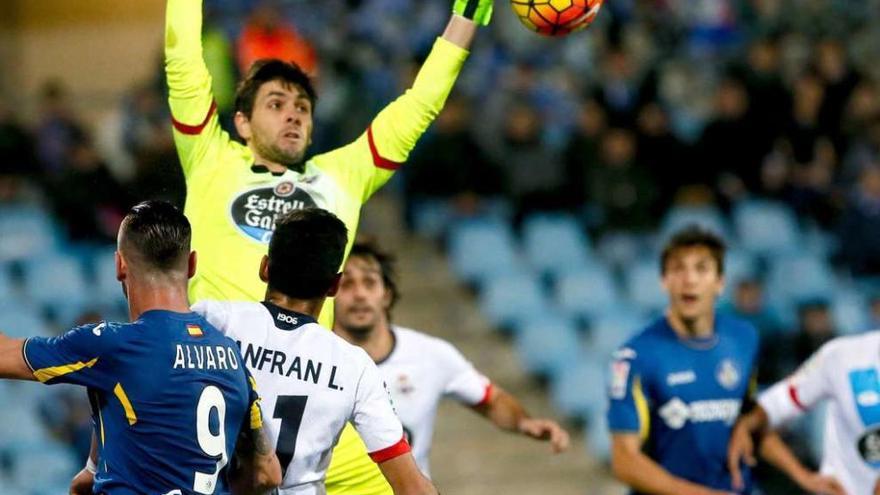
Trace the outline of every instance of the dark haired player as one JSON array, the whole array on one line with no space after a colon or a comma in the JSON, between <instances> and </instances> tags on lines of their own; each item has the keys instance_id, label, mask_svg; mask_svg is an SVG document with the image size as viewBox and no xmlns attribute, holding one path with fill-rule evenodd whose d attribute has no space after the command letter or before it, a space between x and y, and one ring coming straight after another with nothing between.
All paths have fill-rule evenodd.
<instances>
[{"instance_id":1,"label":"dark haired player","mask_svg":"<svg viewBox=\"0 0 880 495\"><path fill-rule=\"evenodd\" d=\"M331 211L345 223L353 237L356 231L362 204L394 174L443 106L462 67L478 25L487 25L492 14L492 0L453 0L453 14L442 36L438 38L411 88L380 112L355 141L341 148L305 159L311 140L316 97L312 82L298 67L278 60L260 61L253 66L237 91L234 120L245 145L232 140L219 126L211 90L211 80L201 55L202 0L167 0L165 58L175 141L187 184L186 213L196 226L193 244L200 254L200 268L189 287L192 302L204 299L259 301L266 288L254 270L265 251L277 217L290 210L313 206ZM341 438L328 479L328 489L361 495L388 494L388 488L349 428ZM320 317L325 327L332 327L332 304Z\"/></svg>"},{"instance_id":2,"label":"dark haired player","mask_svg":"<svg viewBox=\"0 0 880 495\"><path fill-rule=\"evenodd\" d=\"M193 308L239 344L245 362L262 390L266 429L276 448L285 474L279 494L318 495L325 493L325 474L331 459L331 451L347 421L351 422L365 443L370 457L376 463L396 494L436 494L430 482L419 472L378 370L367 354L319 325L317 319L326 298L334 295L338 289L341 276L338 271L347 244L347 231L343 223L331 213L317 208L291 211L278 218L269 249L259 268L260 278L269 284L263 303L200 301Z\"/></svg>"},{"instance_id":3,"label":"dark haired player","mask_svg":"<svg viewBox=\"0 0 880 495\"><path fill-rule=\"evenodd\" d=\"M666 313L628 341L614 356L608 393L610 401L608 421L612 437L612 468L615 476L632 488L635 493L690 495L714 495L734 492L749 493L753 485L747 465L734 477L728 469L727 450L733 426L741 412L754 406L751 376L757 364L758 338L756 330L747 322L716 313L715 304L723 289L725 245L720 238L697 227L689 227L675 234L664 248L660 260L661 282L669 297ZM761 441L761 455L813 493L826 493L828 479L808 473L775 434L766 434ZM810 476L795 476L799 472Z\"/></svg>"},{"instance_id":4,"label":"dark haired player","mask_svg":"<svg viewBox=\"0 0 880 495\"><path fill-rule=\"evenodd\" d=\"M415 459L423 473L430 476L429 457L437 408L444 397L450 397L471 408L501 429L550 443L554 453L567 450L569 439L568 433L553 420L531 417L516 397L494 385L483 375L450 343L426 334L391 324L390 313L398 297L392 258L370 243L357 242L353 247L344 268L341 286L335 298L335 332L351 343L363 347L377 365L391 393L397 411L406 429Z\"/></svg>"},{"instance_id":5,"label":"dark haired player","mask_svg":"<svg viewBox=\"0 0 880 495\"><path fill-rule=\"evenodd\" d=\"M97 439L98 462L94 469L94 493L115 494L222 494L230 492L226 468L234 451L247 462L253 484L243 489L265 491L279 485L282 471L267 439L263 436L260 410L251 379L235 343L189 309L186 283L195 271L196 257L190 250L190 225L182 213L168 203L151 201L134 206L120 227L116 260L117 274L128 300L131 323L105 322L78 327L57 338L10 339L0 334L0 376L53 384L70 383L88 387Z\"/></svg>"}]
</instances>

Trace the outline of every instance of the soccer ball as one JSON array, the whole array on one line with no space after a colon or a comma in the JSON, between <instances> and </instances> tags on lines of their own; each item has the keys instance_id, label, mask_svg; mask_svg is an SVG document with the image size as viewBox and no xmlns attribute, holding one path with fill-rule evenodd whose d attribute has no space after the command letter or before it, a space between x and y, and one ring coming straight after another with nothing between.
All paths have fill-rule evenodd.
<instances>
[{"instance_id":1,"label":"soccer ball","mask_svg":"<svg viewBox=\"0 0 880 495\"><path fill-rule=\"evenodd\" d=\"M512 7L520 22L529 29L546 36L563 36L575 31L586 28L593 22L605 0L511 0Z\"/></svg>"}]
</instances>

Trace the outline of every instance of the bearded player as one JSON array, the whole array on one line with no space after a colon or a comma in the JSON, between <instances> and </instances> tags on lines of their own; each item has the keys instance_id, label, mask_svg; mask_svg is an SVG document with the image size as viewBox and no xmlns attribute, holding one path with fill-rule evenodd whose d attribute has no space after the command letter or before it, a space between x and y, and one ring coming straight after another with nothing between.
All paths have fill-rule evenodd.
<instances>
[{"instance_id":1,"label":"bearded player","mask_svg":"<svg viewBox=\"0 0 880 495\"><path fill-rule=\"evenodd\" d=\"M462 67L478 25L487 25L491 16L492 0L454 0L453 14L442 36L438 38L410 90L382 110L354 142L335 150L304 160L311 141L316 93L308 76L296 66L276 59L256 62L240 85L236 97L234 123L245 144L234 141L220 127L211 90L211 79L203 59L201 43L202 7L201 0L167 0L165 58L175 142L186 179L188 193L185 211L194 226L193 246L200 254L200 269L190 285L191 302L206 299L260 301L266 290L254 269L265 254L276 216L289 210L313 206L329 210L345 223L352 239L356 230L362 204L394 174L442 107ZM367 495L391 493L357 437L347 427L336 450L327 480L328 492ZM323 312L321 320L325 327L332 327L330 311Z\"/></svg>"},{"instance_id":2,"label":"bearded player","mask_svg":"<svg viewBox=\"0 0 880 495\"><path fill-rule=\"evenodd\" d=\"M349 342L363 348L376 364L391 393L398 414L405 427L415 460L423 473L430 476L429 457L437 408L442 398L449 397L472 409L503 430L550 442L555 453L567 450L569 439L567 432L552 420L531 417L515 397L495 385L475 368L455 347L443 340L417 331L390 324L390 313L398 297L398 293L392 258L370 243L355 243L345 265L341 284L335 300L335 332Z\"/></svg>"}]
</instances>

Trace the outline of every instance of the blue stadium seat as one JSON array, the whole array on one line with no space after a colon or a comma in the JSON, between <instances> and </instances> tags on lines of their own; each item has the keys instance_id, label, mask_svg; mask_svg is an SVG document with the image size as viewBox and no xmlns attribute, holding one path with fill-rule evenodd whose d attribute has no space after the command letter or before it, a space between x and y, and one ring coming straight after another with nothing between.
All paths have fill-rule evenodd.
<instances>
[{"instance_id":1,"label":"blue stadium seat","mask_svg":"<svg viewBox=\"0 0 880 495\"><path fill-rule=\"evenodd\" d=\"M751 253L763 256L774 256L790 254L801 249L801 236L797 220L793 211L781 203L759 200L747 200L740 203L734 208L733 217L739 242L742 247Z\"/></svg>"},{"instance_id":2,"label":"blue stadium seat","mask_svg":"<svg viewBox=\"0 0 880 495\"><path fill-rule=\"evenodd\" d=\"M578 270L565 274L558 279L555 288L555 301L558 307L568 316L589 320L599 312L611 307L621 304L620 292L609 270L604 265L587 265Z\"/></svg>"},{"instance_id":3,"label":"blue stadium seat","mask_svg":"<svg viewBox=\"0 0 880 495\"><path fill-rule=\"evenodd\" d=\"M590 246L587 238L578 222L571 215L557 214L535 214L526 219L523 226L523 245L526 258L531 267L539 273L557 276L586 265L589 261Z\"/></svg>"},{"instance_id":4,"label":"blue stadium seat","mask_svg":"<svg viewBox=\"0 0 880 495\"><path fill-rule=\"evenodd\" d=\"M518 269L519 265L514 239L510 226L498 221L485 219L475 220L461 221L453 227L450 233L449 244L449 253L453 270L458 278L469 283L479 284L490 277L513 272Z\"/></svg>"},{"instance_id":5,"label":"blue stadium seat","mask_svg":"<svg viewBox=\"0 0 880 495\"><path fill-rule=\"evenodd\" d=\"M15 295L15 287L8 268L4 263L0 263L0 301L10 301Z\"/></svg>"},{"instance_id":6,"label":"blue stadium seat","mask_svg":"<svg viewBox=\"0 0 880 495\"><path fill-rule=\"evenodd\" d=\"M838 332L845 334L851 334L864 332L870 330L874 330L870 326L870 317L868 309L868 301L861 293L855 290L842 288L839 288L834 291L834 296L831 303L832 315L835 327Z\"/></svg>"},{"instance_id":7,"label":"blue stadium seat","mask_svg":"<svg viewBox=\"0 0 880 495\"><path fill-rule=\"evenodd\" d=\"M577 330L572 322L564 319L549 317L534 318L522 327L516 336L515 348L525 370L531 373L544 376L555 377L563 370L576 364L583 354Z\"/></svg>"},{"instance_id":8,"label":"blue stadium seat","mask_svg":"<svg viewBox=\"0 0 880 495\"><path fill-rule=\"evenodd\" d=\"M551 398L556 409L569 418L580 418L587 422L595 411L604 406L605 401L607 361L597 359L591 354L584 354L576 365L563 369L553 380L551 384Z\"/></svg>"},{"instance_id":9,"label":"blue stadium seat","mask_svg":"<svg viewBox=\"0 0 880 495\"><path fill-rule=\"evenodd\" d=\"M605 462L610 461L611 443L610 432L608 428L606 415L603 410L591 415L585 431L585 438L587 450L591 455Z\"/></svg>"},{"instance_id":10,"label":"blue stadium seat","mask_svg":"<svg viewBox=\"0 0 880 495\"><path fill-rule=\"evenodd\" d=\"M753 255L746 251L737 249L732 249L725 252L724 270L725 280L729 289L733 289L738 282L747 279L755 278L758 274L758 265Z\"/></svg>"},{"instance_id":11,"label":"blue stadium seat","mask_svg":"<svg viewBox=\"0 0 880 495\"><path fill-rule=\"evenodd\" d=\"M72 451L63 445L52 441L42 441L44 442L25 444L21 447L13 450L14 457L12 473L13 480L19 485L28 487L32 493L46 493L49 488L56 487L65 481L69 484L73 476L81 469L83 459L75 459Z\"/></svg>"},{"instance_id":12,"label":"blue stadium seat","mask_svg":"<svg viewBox=\"0 0 880 495\"><path fill-rule=\"evenodd\" d=\"M549 303L538 280L534 277L527 274L513 274L500 276L489 280L485 283L480 295L480 307L493 325L499 328L512 328L534 316L546 314Z\"/></svg>"},{"instance_id":13,"label":"blue stadium seat","mask_svg":"<svg viewBox=\"0 0 880 495\"><path fill-rule=\"evenodd\" d=\"M683 228L696 224L704 229L717 234L726 239L731 239L730 230L724 218L719 210L713 207L679 206L671 208L663 220L660 230L660 236L661 242L664 242L670 237Z\"/></svg>"},{"instance_id":14,"label":"blue stadium seat","mask_svg":"<svg viewBox=\"0 0 880 495\"><path fill-rule=\"evenodd\" d=\"M17 261L41 256L55 249L57 238L59 237L57 228L46 211L40 208L32 206L4 206L0 212L0 230L3 234L0 243L0 262L11 261Z\"/></svg>"},{"instance_id":15,"label":"blue stadium seat","mask_svg":"<svg viewBox=\"0 0 880 495\"><path fill-rule=\"evenodd\" d=\"M607 361L613 352L621 346L633 335L648 323L650 319L634 307L621 306L615 308L611 308L596 318L590 328L590 338L588 347L591 353Z\"/></svg>"},{"instance_id":16,"label":"blue stadium seat","mask_svg":"<svg viewBox=\"0 0 880 495\"><path fill-rule=\"evenodd\" d=\"M630 300L642 310L647 312L660 311L667 303L667 297L663 291L660 282L660 276L659 261L652 259L645 259L629 265L625 274L625 283Z\"/></svg>"},{"instance_id":17,"label":"blue stadium seat","mask_svg":"<svg viewBox=\"0 0 880 495\"><path fill-rule=\"evenodd\" d=\"M116 278L115 253L115 249L109 249L98 252L94 255L92 263L94 268L95 280L95 289L93 295L93 302L100 308L111 313L117 311L124 311L127 305L120 283Z\"/></svg>"},{"instance_id":18,"label":"blue stadium seat","mask_svg":"<svg viewBox=\"0 0 880 495\"><path fill-rule=\"evenodd\" d=\"M47 324L44 320L40 311L32 305L26 302L15 302L10 300L6 300L0 303L0 331L9 336L20 338L25 338L33 336L49 336L50 332Z\"/></svg>"},{"instance_id":19,"label":"blue stadium seat","mask_svg":"<svg viewBox=\"0 0 880 495\"><path fill-rule=\"evenodd\" d=\"M768 297L778 298L784 304L797 304L807 299L818 298L830 298L833 290L836 285L836 281L830 266L822 259L806 254L794 256L783 256L772 260L767 285Z\"/></svg>"},{"instance_id":20,"label":"blue stadium seat","mask_svg":"<svg viewBox=\"0 0 880 495\"><path fill-rule=\"evenodd\" d=\"M71 257L58 255L43 257L29 261L25 266L25 294L27 298L40 306L53 312L57 322L64 326L69 326L78 315L87 307L91 293L83 273L82 267L76 259Z\"/></svg>"}]
</instances>

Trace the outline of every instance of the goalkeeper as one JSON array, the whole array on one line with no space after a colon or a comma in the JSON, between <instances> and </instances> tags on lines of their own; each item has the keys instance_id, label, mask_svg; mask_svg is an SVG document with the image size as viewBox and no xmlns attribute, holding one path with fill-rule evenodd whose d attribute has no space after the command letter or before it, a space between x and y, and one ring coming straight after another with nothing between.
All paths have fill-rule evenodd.
<instances>
[{"instance_id":1,"label":"goalkeeper","mask_svg":"<svg viewBox=\"0 0 880 495\"><path fill-rule=\"evenodd\" d=\"M352 245L363 203L392 176L441 109L462 67L478 25L487 25L492 11L491 0L454 0L452 16L442 36L438 38L411 88L380 112L355 141L338 149L304 160L311 141L316 94L310 79L298 66L279 60L256 61L236 92L234 123L244 145L232 140L219 126L209 73L203 60L201 42L202 0L167 0L165 60L175 141L188 189L185 212L193 224L193 248L199 253L199 271L190 283L190 302L206 299L259 301L266 289L254 270L266 252L276 216L292 209L316 206L330 211L344 221L350 234L346 254ZM334 453L327 480L328 493L366 495L392 493L350 426L345 430ZM332 328L332 304L327 304L320 320L325 327Z\"/></svg>"}]
</instances>

